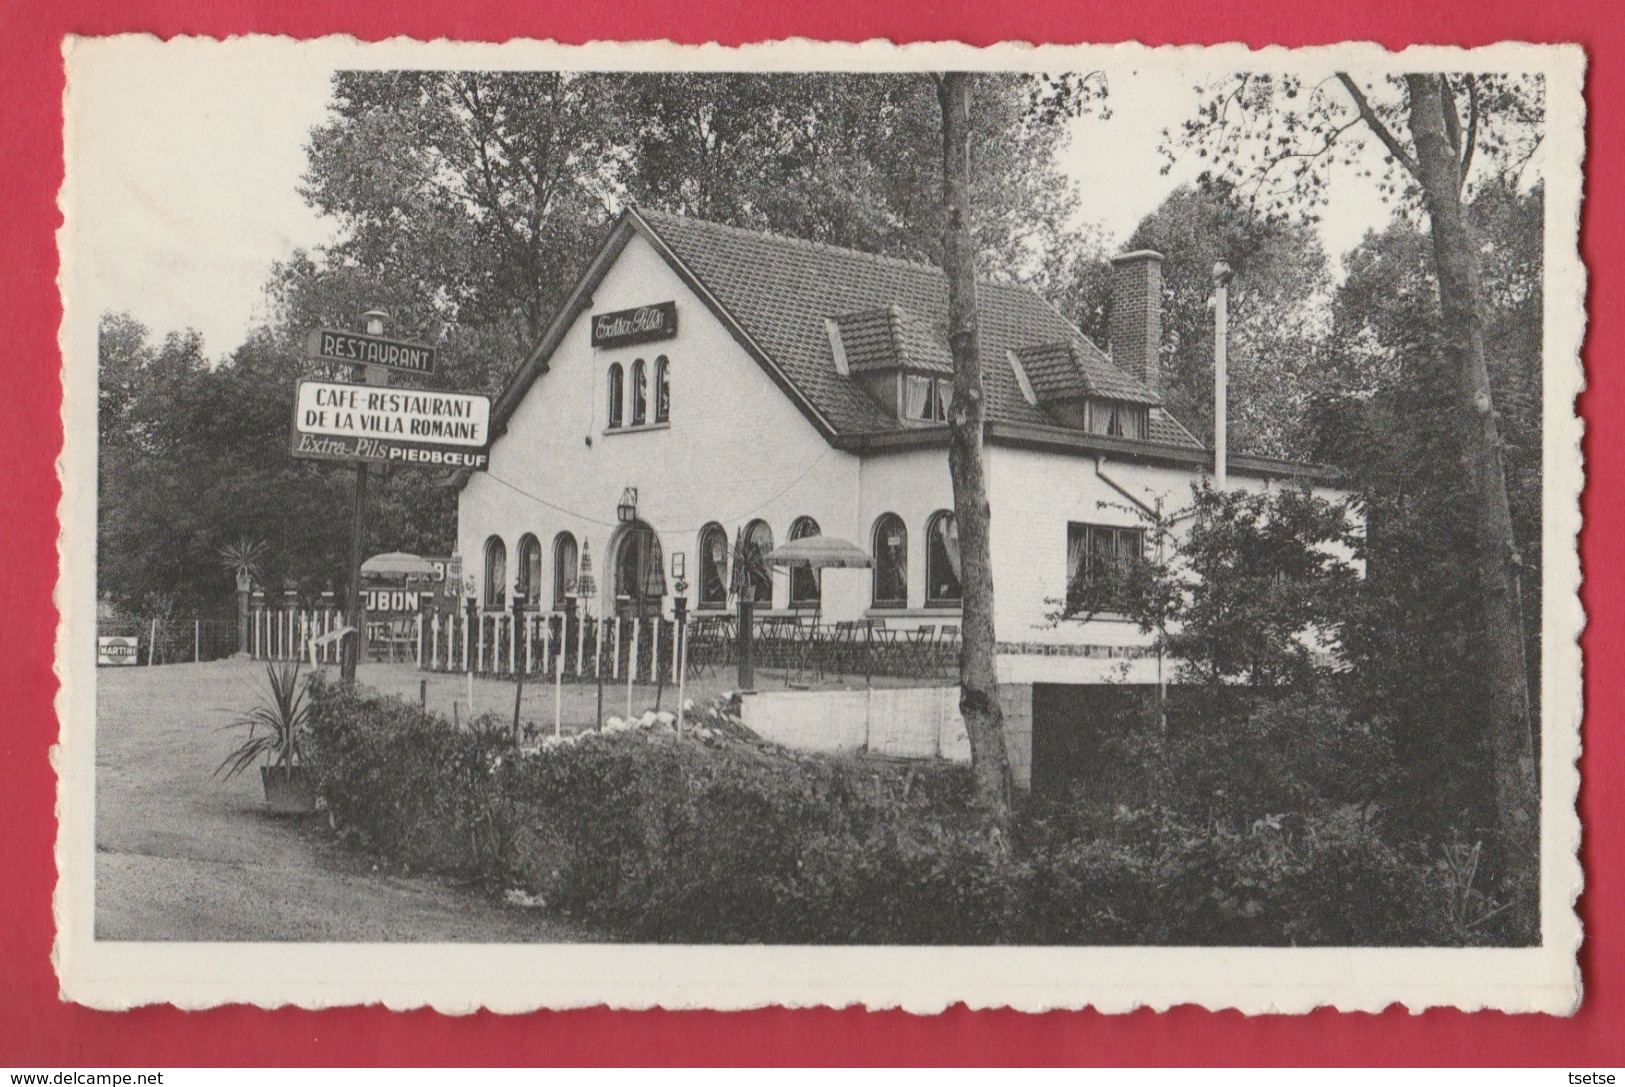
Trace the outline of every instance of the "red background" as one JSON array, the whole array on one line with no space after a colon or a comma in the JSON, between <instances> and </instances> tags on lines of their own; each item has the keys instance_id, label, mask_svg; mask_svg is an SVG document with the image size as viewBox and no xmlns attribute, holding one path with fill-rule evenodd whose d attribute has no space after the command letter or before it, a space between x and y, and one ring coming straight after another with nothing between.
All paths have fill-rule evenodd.
<instances>
[{"instance_id":1,"label":"red background","mask_svg":"<svg viewBox=\"0 0 1625 1087\"><path fill-rule=\"evenodd\" d=\"M1620 376L1597 361L1622 354L1618 268L1625 155L1618 118L1598 108L1625 101L1625 34L1613 0L1341 3L1241 0L1188 6L1108 0L1024 0L1019 4L847 0L823 4L616 0L468 5L462 0L236 0L214 3L180 0L14 0L3 8L5 56L0 65L0 208L8 220L0 276L7 312L6 421L0 438L0 707L0 1065L46 1065L773 1063L1347 1064L1625 1066L1625 994L1622 990L1621 735L1616 727L1625 687L1604 666L1588 669L1581 811L1585 827L1585 1003L1575 1018L1434 1012L1253 1018L1192 1008L1115 1017L1079 1012L1038 1016L954 1009L936 1018L860 1011L762 1011L738 1014L587 1011L514 1017L393 1013L377 1008L314 1012L233 1007L196 1014L160 1007L110 1015L60 1003L51 963L55 778L46 756L58 733L53 708L56 457L61 442L55 196L61 180L61 37L68 33L243 34L447 37L499 41L520 35L579 42L600 38L664 38L734 44L797 35L826 39L1116 41L1308 45L1350 40L1475 45L1504 40L1583 43L1590 58L1587 188L1581 245L1590 271L1591 325L1585 352L1592 385L1579 404L1589 422L1584 599L1592 621L1583 643L1591 662L1619 661L1621 576L1604 557L1618 552L1625 505L1616 499L1625 447L1604 423L1625 405Z\"/></svg>"}]
</instances>

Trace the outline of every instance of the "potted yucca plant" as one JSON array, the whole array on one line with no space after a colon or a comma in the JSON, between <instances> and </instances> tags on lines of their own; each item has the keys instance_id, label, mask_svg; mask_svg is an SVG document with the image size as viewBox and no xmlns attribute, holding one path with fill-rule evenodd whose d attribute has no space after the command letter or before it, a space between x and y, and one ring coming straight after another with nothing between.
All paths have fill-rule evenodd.
<instances>
[{"instance_id":1,"label":"potted yucca plant","mask_svg":"<svg viewBox=\"0 0 1625 1087\"><path fill-rule=\"evenodd\" d=\"M280 813L308 813L315 809L314 783L307 767L301 764L301 745L310 714L307 685L301 682L298 662L267 663L267 683L258 703L226 727L248 729L247 738L223 760L215 773L228 781L263 759L260 769L266 800L272 811Z\"/></svg>"}]
</instances>

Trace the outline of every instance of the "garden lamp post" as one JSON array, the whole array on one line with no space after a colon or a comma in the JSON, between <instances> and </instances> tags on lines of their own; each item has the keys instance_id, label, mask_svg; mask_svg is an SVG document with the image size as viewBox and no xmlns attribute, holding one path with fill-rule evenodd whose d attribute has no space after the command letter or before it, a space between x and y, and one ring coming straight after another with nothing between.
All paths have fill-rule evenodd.
<instances>
[{"instance_id":1,"label":"garden lamp post","mask_svg":"<svg viewBox=\"0 0 1625 1087\"><path fill-rule=\"evenodd\" d=\"M247 569L239 568L235 574L237 603L238 637L239 648L235 656L239 658L246 658L249 654L248 630L249 626L249 603L252 584L252 578Z\"/></svg>"},{"instance_id":2,"label":"garden lamp post","mask_svg":"<svg viewBox=\"0 0 1625 1087\"><path fill-rule=\"evenodd\" d=\"M524 621L523 612L527 590L525 572L522 567L516 574L512 597L512 624L510 629L509 654L515 676L516 686L512 729L514 749L516 754L521 750L521 731L520 718L526 665L520 650L520 638Z\"/></svg>"},{"instance_id":3,"label":"garden lamp post","mask_svg":"<svg viewBox=\"0 0 1625 1087\"><path fill-rule=\"evenodd\" d=\"M676 728L679 733L683 731L685 712L686 673L686 624L688 603L686 595L688 584L686 580L686 555L682 552L674 552L671 561L674 595L673 608L676 642L673 658L678 683L678 708L676 716Z\"/></svg>"}]
</instances>

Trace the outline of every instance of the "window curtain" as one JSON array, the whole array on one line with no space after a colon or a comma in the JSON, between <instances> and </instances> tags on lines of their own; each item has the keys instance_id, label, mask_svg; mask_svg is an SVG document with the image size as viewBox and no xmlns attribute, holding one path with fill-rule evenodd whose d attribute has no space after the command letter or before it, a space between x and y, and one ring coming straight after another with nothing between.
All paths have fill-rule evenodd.
<instances>
[{"instance_id":1,"label":"window curtain","mask_svg":"<svg viewBox=\"0 0 1625 1087\"><path fill-rule=\"evenodd\" d=\"M789 570L791 604L818 604L821 600L821 579L819 571L806 567L795 567ZM816 521L809 517L802 517L793 523L789 535L791 541L819 535L821 530Z\"/></svg>"},{"instance_id":2,"label":"window curtain","mask_svg":"<svg viewBox=\"0 0 1625 1087\"><path fill-rule=\"evenodd\" d=\"M622 367L618 363L609 367L607 392L608 404L608 427L621 427L623 420L624 391Z\"/></svg>"},{"instance_id":3,"label":"window curtain","mask_svg":"<svg viewBox=\"0 0 1625 1087\"><path fill-rule=\"evenodd\" d=\"M505 604L506 570L506 557L505 548L500 539L494 538L487 546L486 555L486 594L485 603L487 607L501 607Z\"/></svg>"},{"instance_id":4,"label":"window curtain","mask_svg":"<svg viewBox=\"0 0 1625 1087\"><path fill-rule=\"evenodd\" d=\"M563 608L566 600L573 590L577 578L578 564L578 549L574 536L564 533L555 540L554 573L554 588L553 592L555 608Z\"/></svg>"},{"instance_id":5,"label":"window curtain","mask_svg":"<svg viewBox=\"0 0 1625 1087\"><path fill-rule=\"evenodd\" d=\"M655 364L655 404L654 417L656 422L669 422L670 410L669 381L669 362L666 356L659 356Z\"/></svg>"},{"instance_id":6,"label":"window curtain","mask_svg":"<svg viewBox=\"0 0 1625 1087\"><path fill-rule=\"evenodd\" d=\"M907 604L907 544L906 529L899 518L889 515L878 524L875 536L875 557L874 604L895 606Z\"/></svg>"},{"instance_id":7,"label":"window curtain","mask_svg":"<svg viewBox=\"0 0 1625 1087\"><path fill-rule=\"evenodd\" d=\"M524 579L524 593L527 603L539 602L541 573L541 553L539 541L530 536L524 546L521 567Z\"/></svg>"},{"instance_id":8,"label":"window curtain","mask_svg":"<svg viewBox=\"0 0 1625 1087\"><path fill-rule=\"evenodd\" d=\"M638 359L633 364L631 371L631 425L639 425L645 423L647 418L647 398L648 394L646 366L642 359Z\"/></svg>"},{"instance_id":9,"label":"window curtain","mask_svg":"<svg viewBox=\"0 0 1625 1087\"><path fill-rule=\"evenodd\" d=\"M941 531L944 549L956 581L962 580L959 536L956 518L952 515L947 515L941 521Z\"/></svg>"},{"instance_id":10,"label":"window curtain","mask_svg":"<svg viewBox=\"0 0 1625 1087\"><path fill-rule=\"evenodd\" d=\"M750 528L746 536L747 572L750 578L753 602L763 606L772 606L772 572L763 560L765 556L773 550L773 538L771 529L765 522L757 521Z\"/></svg>"},{"instance_id":11,"label":"window curtain","mask_svg":"<svg viewBox=\"0 0 1625 1087\"><path fill-rule=\"evenodd\" d=\"M915 420L929 419L929 402L933 386L931 379L909 375L904 378L904 417Z\"/></svg>"},{"instance_id":12,"label":"window curtain","mask_svg":"<svg viewBox=\"0 0 1625 1087\"><path fill-rule=\"evenodd\" d=\"M718 527L712 526L704 532L701 543L701 605L724 606L727 596L727 575L728 545L725 533Z\"/></svg>"},{"instance_id":13,"label":"window curtain","mask_svg":"<svg viewBox=\"0 0 1625 1087\"><path fill-rule=\"evenodd\" d=\"M641 580L642 594L645 599L659 600L665 596L666 588L663 554L659 538L651 531L646 535L644 551L644 568Z\"/></svg>"},{"instance_id":14,"label":"window curtain","mask_svg":"<svg viewBox=\"0 0 1625 1087\"><path fill-rule=\"evenodd\" d=\"M1087 527L1082 525L1070 525L1067 543L1067 576L1069 585L1079 582L1083 577L1087 543Z\"/></svg>"}]
</instances>

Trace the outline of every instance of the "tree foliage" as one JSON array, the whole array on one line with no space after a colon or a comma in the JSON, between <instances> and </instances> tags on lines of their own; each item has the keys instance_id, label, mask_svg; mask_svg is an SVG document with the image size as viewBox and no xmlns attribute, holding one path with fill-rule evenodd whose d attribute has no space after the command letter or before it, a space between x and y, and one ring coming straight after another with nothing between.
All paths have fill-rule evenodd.
<instances>
[{"instance_id":1,"label":"tree foliage","mask_svg":"<svg viewBox=\"0 0 1625 1087\"><path fill-rule=\"evenodd\" d=\"M1465 202L1488 181L1517 182L1539 146L1545 109L1543 80L1538 76L1413 72L1369 78L1335 71L1313 85L1296 76L1245 73L1215 85L1184 131L1184 142L1215 163L1212 173L1246 185L1260 207L1314 213L1336 164L1374 177L1381 196L1426 215L1429 261L1437 304L1437 349L1419 356L1437 371L1438 399L1417 393L1437 414L1411 416L1412 426L1434 428L1456 458L1439 463L1439 477L1465 513L1456 558L1466 601L1478 611L1465 635L1472 664L1456 678L1465 686L1483 682L1481 709L1465 727L1481 729L1489 749L1489 772L1485 781L1496 821L1495 866L1523 930L1538 929L1539 799L1520 582L1525 574L1508 495L1502 420L1497 411L1481 253L1474 244Z\"/></svg>"},{"instance_id":2,"label":"tree foliage","mask_svg":"<svg viewBox=\"0 0 1625 1087\"><path fill-rule=\"evenodd\" d=\"M392 313L395 331L444 344L449 380L464 389L497 390L561 305L615 208L629 202L907 259L941 258L939 115L929 81L913 74L567 73L507 72L348 72L335 75L329 120L311 135L304 197L339 224L339 240L278 265L271 289L279 328L353 322L355 314L379 304ZM1058 167L1056 120L1097 104L1105 88L1100 78L1002 75L978 80L972 114L974 155L973 232L986 274L1030 274L1060 242L1078 196Z\"/></svg>"},{"instance_id":3,"label":"tree foliage","mask_svg":"<svg viewBox=\"0 0 1625 1087\"><path fill-rule=\"evenodd\" d=\"M276 591L294 587L307 601L340 583L348 546L351 474L335 465L294 459L288 451L295 377L304 360L279 348L267 333L255 335L228 359L210 367L197 334L171 335L161 345L153 346L145 329L124 313L102 320L98 540L98 594L129 612L230 616L235 588L234 572L222 566L220 550L244 539L260 544L256 587ZM449 525L452 497L423 471L398 469L371 508L368 549L438 553L450 544L441 526Z\"/></svg>"},{"instance_id":4,"label":"tree foliage","mask_svg":"<svg viewBox=\"0 0 1625 1087\"><path fill-rule=\"evenodd\" d=\"M1323 373L1321 356L1331 284L1329 261L1314 229L1307 222L1264 216L1228 182L1211 181L1179 188L1140 223L1123 248L1156 250L1165 256L1161 386L1168 410L1206 444L1212 444L1214 331L1212 268L1224 259L1235 272L1230 287L1230 443L1239 452L1298 458L1308 454L1306 423L1310 401ZM1107 344L1112 298L1111 264L1097 244L1057 250L1070 267L1047 278L1051 300L1099 343Z\"/></svg>"},{"instance_id":5,"label":"tree foliage","mask_svg":"<svg viewBox=\"0 0 1625 1087\"><path fill-rule=\"evenodd\" d=\"M1217 490L1206 482L1193 486L1190 506L1173 512L1134 510L1148 527L1148 547L1140 554L1120 556L1107 573L1068 586L1068 614L1086 618L1106 612L1121 614L1153 636L1158 648L1184 668L1184 681L1212 687L1242 683L1254 689L1301 688L1337 667L1347 610L1359 578L1351 559L1358 530L1347 506L1292 485L1263 491Z\"/></svg>"},{"instance_id":6,"label":"tree foliage","mask_svg":"<svg viewBox=\"0 0 1625 1087\"><path fill-rule=\"evenodd\" d=\"M1312 413L1316 457L1341 468L1357 491L1368 523L1363 546L1368 578L1349 623L1349 649L1363 676L1368 710L1388 718L1413 786L1405 792L1417 820L1452 823L1483 834L1493 821L1483 784L1491 758L1480 722L1488 695L1482 667L1482 625L1465 556L1472 552L1472 499L1459 482L1463 435L1450 406L1454 390L1450 374L1439 365L1441 323L1425 238L1409 221L1400 221L1350 254L1346 279L1336 294L1328 364L1335 383L1321 392ZM1506 184L1484 187L1469 209L1469 222L1483 249L1492 381L1503 432L1508 499L1520 552L1523 635L1533 704L1538 706L1540 661L1542 362L1541 350L1543 201L1540 189L1521 193Z\"/></svg>"}]
</instances>

